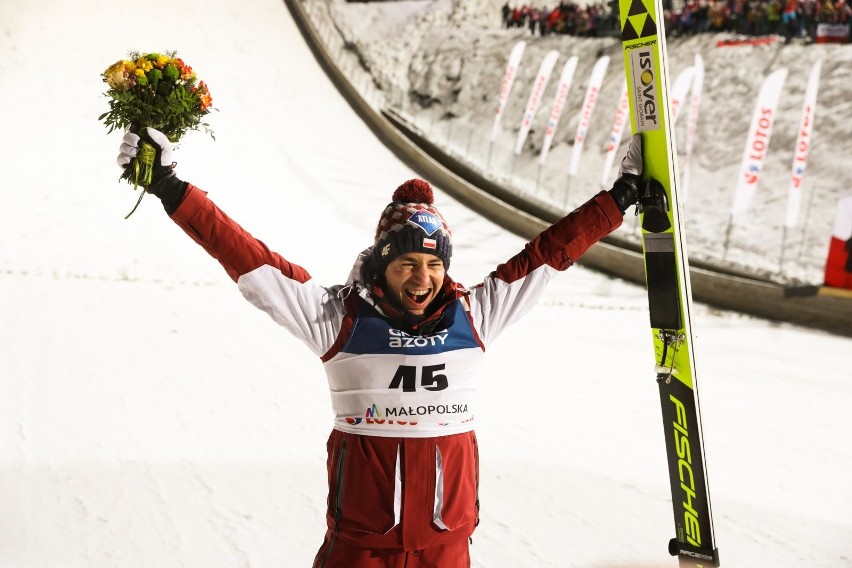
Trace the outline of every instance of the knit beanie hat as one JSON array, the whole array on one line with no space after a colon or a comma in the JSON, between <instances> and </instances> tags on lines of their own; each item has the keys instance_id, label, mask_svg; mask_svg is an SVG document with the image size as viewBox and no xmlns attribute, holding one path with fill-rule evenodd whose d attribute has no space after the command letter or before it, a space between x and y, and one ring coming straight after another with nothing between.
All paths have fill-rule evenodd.
<instances>
[{"instance_id":1,"label":"knit beanie hat","mask_svg":"<svg viewBox=\"0 0 852 568\"><path fill-rule=\"evenodd\" d=\"M423 179L412 179L399 186L393 194L391 203L386 206L378 222L372 255L375 266L381 274L389 263L404 253L413 252L431 254L442 259L445 269L449 268L452 252L451 233L444 218L433 204L434 198L431 186Z\"/></svg>"}]
</instances>

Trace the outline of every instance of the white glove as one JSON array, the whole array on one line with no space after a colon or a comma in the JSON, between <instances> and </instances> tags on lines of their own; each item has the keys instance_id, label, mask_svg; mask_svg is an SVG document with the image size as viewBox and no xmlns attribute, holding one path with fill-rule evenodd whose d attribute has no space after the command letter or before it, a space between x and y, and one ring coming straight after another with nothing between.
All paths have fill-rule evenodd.
<instances>
[{"instance_id":1,"label":"white glove","mask_svg":"<svg viewBox=\"0 0 852 568\"><path fill-rule=\"evenodd\" d=\"M173 146L164 133L150 127L145 127L146 135L156 148L159 159L159 165L169 167L171 167L173 160ZM140 137L138 134L128 131L124 136L117 159L117 163L121 168L125 168L138 153Z\"/></svg>"},{"instance_id":2,"label":"white glove","mask_svg":"<svg viewBox=\"0 0 852 568\"><path fill-rule=\"evenodd\" d=\"M641 134L634 134L631 138L627 152L621 163L619 173L619 177L625 174L631 174L641 177L643 171L642 138Z\"/></svg>"}]
</instances>

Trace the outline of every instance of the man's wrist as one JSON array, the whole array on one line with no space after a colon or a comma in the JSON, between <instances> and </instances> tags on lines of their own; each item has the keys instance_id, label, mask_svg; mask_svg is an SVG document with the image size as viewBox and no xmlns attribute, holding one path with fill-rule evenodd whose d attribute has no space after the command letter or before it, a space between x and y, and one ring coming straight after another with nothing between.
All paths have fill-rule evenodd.
<instances>
[{"instance_id":1,"label":"man's wrist","mask_svg":"<svg viewBox=\"0 0 852 568\"><path fill-rule=\"evenodd\" d=\"M624 174L616 180L612 188L608 191L615 201L623 215L629 207L638 201L640 180L639 176L632 174Z\"/></svg>"},{"instance_id":2,"label":"man's wrist","mask_svg":"<svg viewBox=\"0 0 852 568\"><path fill-rule=\"evenodd\" d=\"M162 172L157 174L147 189L147 192L157 196L163 204L164 208L168 214L172 214L177 208L185 195L187 183L179 179L175 174L173 168L164 168Z\"/></svg>"}]
</instances>

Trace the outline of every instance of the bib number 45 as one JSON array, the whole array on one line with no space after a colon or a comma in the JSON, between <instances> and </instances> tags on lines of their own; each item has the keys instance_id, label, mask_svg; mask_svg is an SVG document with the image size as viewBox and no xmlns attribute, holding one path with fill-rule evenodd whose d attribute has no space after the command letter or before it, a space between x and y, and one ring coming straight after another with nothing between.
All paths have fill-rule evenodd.
<instances>
[{"instance_id":1,"label":"bib number 45","mask_svg":"<svg viewBox=\"0 0 852 568\"><path fill-rule=\"evenodd\" d=\"M418 369L420 373L420 387L430 391L439 391L448 388L448 380L445 374L439 372L445 369L445 364L436 365L424 366L420 368L416 366L400 365L397 370L388 388L393 389L397 389L401 388L405 392L415 392L417 387Z\"/></svg>"}]
</instances>

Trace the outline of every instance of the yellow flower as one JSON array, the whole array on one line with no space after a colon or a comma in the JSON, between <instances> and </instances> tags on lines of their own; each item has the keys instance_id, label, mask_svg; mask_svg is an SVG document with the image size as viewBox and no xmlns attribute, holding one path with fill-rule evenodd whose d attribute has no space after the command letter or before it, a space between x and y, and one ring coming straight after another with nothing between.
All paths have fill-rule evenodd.
<instances>
[{"instance_id":1,"label":"yellow flower","mask_svg":"<svg viewBox=\"0 0 852 568\"><path fill-rule=\"evenodd\" d=\"M165 55L160 55L157 59L156 63L159 68L162 68L166 66L171 60L172 59Z\"/></svg>"},{"instance_id":2,"label":"yellow flower","mask_svg":"<svg viewBox=\"0 0 852 568\"><path fill-rule=\"evenodd\" d=\"M145 74L145 71L142 69L135 69L135 72L134 72L137 77L146 75Z\"/></svg>"},{"instance_id":3,"label":"yellow flower","mask_svg":"<svg viewBox=\"0 0 852 568\"><path fill-rule=\"evenodd\" d=\"M141 69L144 71L150 71L153 67L153 63L145 58L141 56L136 62L137 69Z\"/></svg>"}]
</instances>

